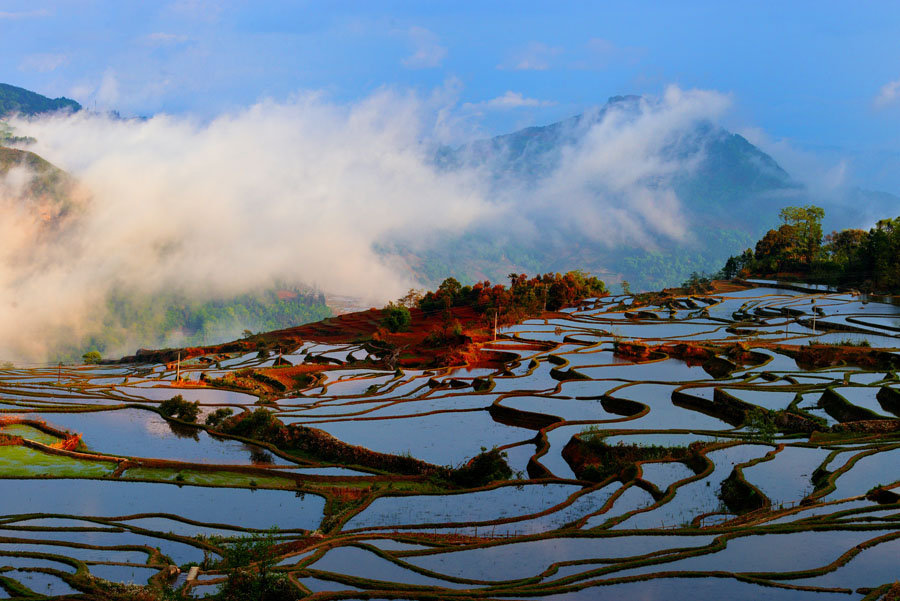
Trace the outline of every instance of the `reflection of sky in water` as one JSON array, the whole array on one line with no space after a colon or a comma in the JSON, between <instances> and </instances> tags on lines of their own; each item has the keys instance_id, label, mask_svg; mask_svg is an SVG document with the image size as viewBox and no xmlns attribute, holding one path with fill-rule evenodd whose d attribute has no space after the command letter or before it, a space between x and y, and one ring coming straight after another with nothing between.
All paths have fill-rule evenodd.
<instances>
[{"instance_id":1,"label":"reflection of sky in water","mask_svg":"<svg viewBox=\"0 0 900 601\"><path fill-rule=\"evenodd\" d=\"M515 341L501 340L496 344L524 357L511 378L490 367L408 371L398 377L391 371L364 369L327 371L327 386L279 402L285 422L306 422L348 442L383 452L404 453L441 465L457 465L487 447L523 442L507 452L512 469L523 472L536 449L536 431L497 423L485 409L502 394L514 393L499 402L505 407L599 424L600 430L635 429L637 434L610 434L606 443L682 445L711 436L667 432L643 434L641 430L735 431L715 417L672 404L672 391L682 383L701 383L687 392L712 401L716 385L745 401L771 410L787 407L796 393L784 378L770 383L758 375L769 371L808 386L800 406L835 423L815 405L825 385L832 385L853 404L887 415L875 397L886 374L843 367L802 374L792 358L767 349L758 351L772 359L764 365L746 365L727 378L715 380L701 368L673 359L637 365L613 355L613 339L737 340L717 318L730 321L737 310L758 318L755 324L740 324L763 340L780 341L789 330L789 344L862 340L888 348L900 346L900 338L884 327L900 327L900 306L871 302L844 294L818 294L813 304L802 293L766 287L723 295L719 304L692 309L640 308L660 316L659 320L629 320L623 312L602 314L624 297L608 298L546 321L535 319L500 331L558 345L549 352L519 348ZM209 488L105 481L33 480L6 482L15 493L0 496L0 513L47 511L85 515L124 515L147 511L175 513L202 521L258 527L313 528L319 526L325 501L310 494L300 500L292 492ZM629 536L615 539L559 538L408 558L409 563L452 576L497 580L531 577L555 561L624 556L706 544L713 538L705 533L701 536ZM92 450L119 454L210 463L249 464L252 449L235 441L214 439L195 429L177 431L153 412L131 409L111 412L44 415L52 424L81 433ZM522 516L556 505L583 488L577 485L529 485L462 494L380 497L345 528L452 521L455 525L427 528L445 533L475 533L459 523ZM15 399L24 391L35 401L117 403L101 395L104 386L115 386L118 396L156 402L178 395L209 405L232 404L255 408L256 396L212 389L160 387L154 376L172 377L171 371L141 376L131 366L70 372L90 377L97 390L68 392L44 385L55 381L53 370L17 371L1 382L0 398ZM821 532L736 539L718 553L624 572L634 574L662 569L714 569L737 570L792 569L822 565L876 533ZM711 475L683 486L667 504L630 517L614 529L678 527L704 512L721 510L720 487L735 465L764 455L774 447L755 443L709 452L716 469ZM582 590L548 599L589 599L654 598L807 599L810 593L756 587L729 579L673 579ZM794 505L812 490L811 475L830 450L787 446L771 460L744 468L745 477L776 503ZM462 586L417 574L360 548L334 548L312 567L366 577L455 588ZM821 586L873 586L896 579L896 544L882 544L829 575L790 582ZM18 533L0 527L0 535L69 540L99 544L152 544L180 563L203 558L197 549L171 541L127 533ZM597 510L622 484L615 483L550 514L495 527L498 532L546 532ZM876 484L893 481L889 468L900 451L888 451L864 458L838 480L830 499L861 495ZM576 477L560 452L587 424L560 426L546 432L549 450L538 460L559 478ZM654 503L648 492L634 486L627 488L607 513L589 519L588 528ZM662 489L694 473L681 463L645 463L642 476ZM311 354L339 359L366 354L358 345L309 344L285 357L296 364ZM132 519L132 525L189 535L234 532L212 526L196 526L164 518ZM605 394L646 404L651 412L638 419L609 414L596 397ZM432 376L435 380L493 378L494 388L489 394L468 388L431 390L426 384ZM95 573L111 579L145 581L151 569L114 566L95 569ZM272 363L250 352L204 371L219 375L230 367L261 367ZM822 309L815 332L777 311L802 311L806 320ZM596 380L556 381L550 370L571 368ZM345 468L309 468L294 472L335 476L360 474ZM566 566L545 582L598 567L594 564ZM827 322L851 325L868 333L821 332ZM327 415L345 416L362 411L378 420L323 421ZM827 466L835 471L862 447L849 447ZM342 590L347 586L306 578L312 588ZM96 560L104 551L72 550L75 556ZM383 541L383 549L418 549L415 545ZM561 368L546 360L550 352L570 362ZM782 522L823 513L814 507ZM360 403L353 403L372 386L380 387ZM398 415L444 412L401 420ZM542 360L536 369L528 368L531 356ZM746 376L752 388L735 388ZM46 586L42 576L34 576L35 587ZM447 409L478 409L447 414Z\"/></svg>"},{"instance_id":2,"label":"reflection of sky in water","mask_svg":"<svg viewBox=\"0 0 900 601\"><path fill-rule=\"evenodd\" d=\"M251 452L245 444L237 441L214 439L203 430L185 427L176 434L167 422L154 412L138 409L123 409L111 411L84 413L49 413L40 415L50 424L82 434L83 442L93 451L129 456L189 461L198 463L247 464L251 462ZM276 463L287 464L283 459L275 458Z\"/></svg>"}]
</instances>

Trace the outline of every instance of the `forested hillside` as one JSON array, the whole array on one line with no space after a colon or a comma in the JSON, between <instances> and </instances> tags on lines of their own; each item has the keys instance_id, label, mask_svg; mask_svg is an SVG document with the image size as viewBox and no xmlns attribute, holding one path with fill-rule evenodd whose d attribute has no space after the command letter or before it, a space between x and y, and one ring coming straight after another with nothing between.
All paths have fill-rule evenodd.
<instances>
[{"instance_id":1,"label":"forested hillside","mask_svg":"<svg viewBox=\"0 0 900 601\"><path fill-rule=\"evenodd\" d=\"M56 349L52 360L69 361L77 359L86 351L97 351L103 357L133 352L139 348L158 348L174 346L192 346L214 344L237 338L248 332L265 332L317 321L333 315L322 293L293 287L277 286L257 294L244 294L216 300L200 301L178 293L161 293L153 295L139 295L113 291L107 299L101 328L96 328L94 333L67 347Z\"/></svg>"}]
</instances>

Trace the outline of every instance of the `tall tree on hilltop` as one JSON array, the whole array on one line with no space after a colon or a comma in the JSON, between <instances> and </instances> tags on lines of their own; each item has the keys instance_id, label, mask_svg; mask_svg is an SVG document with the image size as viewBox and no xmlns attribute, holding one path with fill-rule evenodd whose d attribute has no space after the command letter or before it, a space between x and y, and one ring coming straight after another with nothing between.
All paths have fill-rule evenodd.
<instances>
[{"instance_id":1,"label":"tall tree on hilltop","mask_svg":"<svg viewBox=\"0 0 900 601\"><path fill-rule=\"evenodd\" d=\"M814 205L808 205L803 207L785 207L780 211L779 216L784 224L792 227L800 262L809 265L816 259L822 244L822 227L821 223L824 216L824 209Z\"/></svg>"}]
</instances>

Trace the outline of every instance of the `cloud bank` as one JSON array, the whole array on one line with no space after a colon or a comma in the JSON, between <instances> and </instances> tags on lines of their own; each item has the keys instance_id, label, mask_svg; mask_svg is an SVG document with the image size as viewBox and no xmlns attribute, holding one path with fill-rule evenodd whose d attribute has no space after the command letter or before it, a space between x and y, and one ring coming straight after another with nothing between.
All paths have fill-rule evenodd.
<instances>
[{"instance_id":1,"label":"cloud bank","mask_svg":"<svg viewBox=\"0 0 900 601\"><path fill-rule=\"evenodd\" d=\"M467 103L462 107L473 109L504 110L522 108L529 108L553 106L556 102L526 97L520 92L507 91L505 94L483 102L477 103Z\"/></svg>"},{"instance_id":2,"label":"cloud bank","mask_svg":"<svg viewBox=\"0 0 900 601\"><path fill-rule=\"evenodd\" d=\"M204 122L163 115L143 120L120 120L85 112L12 122L17 131L38 139L30 149L73 175L79 184L74 207L64 215L48 215L22 200L26 174L12 169L0 182L0 357L39 359L55 335L80 335L100 325L104 298L112 287L138 292L175 290L205 298L219 298L263 288L275 280L306 283L330 292L377 300L395 299L416 281L400 257L385 257L372 249L382 241L400 242L409 248L422 248L442 233L459 233L484 223L523 233L572 229L602 247L622 243L652 246L655 240L685 240L688 227L668 179L698 157L668 158L665 147L699 121L716 119L728 106L728 98L715 92L685 91L672 87L660 98L640 101L635 110L610 110L590 124L578 143L563 148L560 164L536 185L524 184L499 191L483 165L451 170L436 168L433 158L447 109L409 93L383 91L352 105L338 105L317 94L302 94L287 102L266 102Z\"/></svg>"},{"instance_id":3,"label":"cloud bank","mask_svg":"<svg viewBox=\"0 0 900 601\"><path fill-rule=\"evenodd\" d=\"M410 276L372 252L373 242L388 235L465 227L472 219L484 213L487 206L465 174L440 173L431 168L421 138L420 103L414 98L385 92L351 107L339 107L310 94L284 104L266 102L203 124L168 116L126 121L85 113L12 123L39 141L30 149L77 177L88 197L63 228L42 243L36 243L41 222L20 203L23 173L12 170L5 179L0 221L5 230L0 238L0 330L4 352L33 356L53 327L68 323L88 328L98 321L96 313L107 290L113 285L141 292L173 288L207 296L235 294L268 285L274 279L297 281L361 297L396 297L412 284Z\"/></svg>"},{"instance_id":4,"label":"cloud bank","mask_svg":"<svg viewBox=\"0 0 900 601\"><path fill-rule=\"evenodd\" d=\"M583 119L570 121L559 134L559 138L572 142L562 146L559 156L545 158L550 168L548 174L535 182L504 179L501 194L508 196L508 205L516 209L506 223L517 224L533 235L571 239L568 234L575 234L597 247L608 249L619 245L656 249L659 242L690 242L691 223L674 189L673 178L693 171L704 156L703 147L685 155L672 152L682 138L694 136L698 125L716 122L732 103L728 96L714 91L684 90L671 85L660 98L633 98L610 105L602 112L587 112Z\"/></svg>"}]
</instances>

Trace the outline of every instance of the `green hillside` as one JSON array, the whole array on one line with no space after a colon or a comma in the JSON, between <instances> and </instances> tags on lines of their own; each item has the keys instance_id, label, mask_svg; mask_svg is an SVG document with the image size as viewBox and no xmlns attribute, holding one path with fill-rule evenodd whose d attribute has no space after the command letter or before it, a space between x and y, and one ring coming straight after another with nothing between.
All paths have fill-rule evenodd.
<instances>
[{"instance_id":1,"label":"green hillside","mask_svg":"<svg viewBox=\"0 0 900 601\"><path fill-rule=\"evenodd\" d=\"M65 110L78 111L82 108L79 103L71 99L63 97L52 99L37 93L15 86L0 83L0 116L16 113L31 115Z\"/></svg>"},{"instance_id":2,"label":"green hillside","mask_svg":"<svg viewBox=\"0 0 900 601\"><path fill-rule=\"evenodd\" d=\"M106 357L135 352L139 348L154 348L216 344L239 338L244 331L262 332L282 329L320 320L333 315L323 294L306 288L275 283L271 288L258 292L211 300L198 300L181 293L168 291L149 294L136 294L113 289L107 295L102 326L74 343L53 349L50 359L62 361L77 361L85 351L96 350Z\"/></svg>"}]
</instances>

